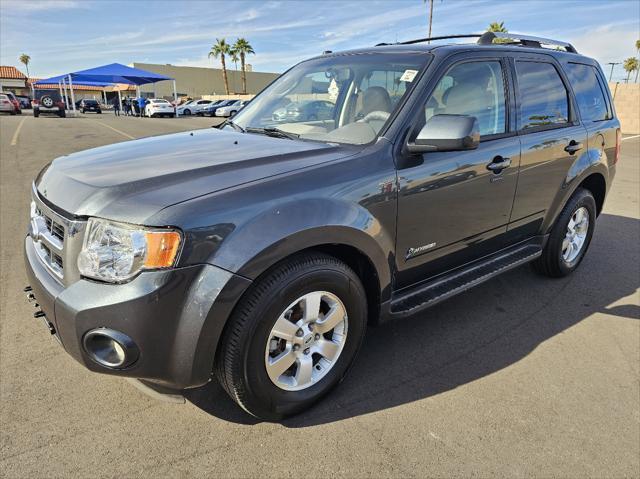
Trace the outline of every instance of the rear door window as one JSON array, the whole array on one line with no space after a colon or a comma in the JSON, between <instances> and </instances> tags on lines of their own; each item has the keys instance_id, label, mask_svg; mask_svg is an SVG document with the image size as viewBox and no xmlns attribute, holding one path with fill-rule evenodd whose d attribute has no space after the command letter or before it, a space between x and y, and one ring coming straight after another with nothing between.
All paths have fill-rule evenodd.
<instances>
[{"instance_id":1,"label":"rear door window","mask_svg":"<svg viewBox=\"0 0 640 479\"><path fill-rule=\"evenodd\" d=\"M552 64L540 62L516 61L516 73L520 103L520 129L524 130L543 127L552 127L569 123L569 100L568 93L558 72Z\"/></svg>"},{"instance_id":2,"label":"rear door window","mask_svg":"<svg viewBox=\"0 0 640 479\"><path fill-rule=\"evenodd\" d=\"M594 121L598 121L610 119L610 115L603 90L594 67L585 64L569 63L565 68L568 77L574 92L582 120L586 122Z\"/></svg>"}]
</instances>

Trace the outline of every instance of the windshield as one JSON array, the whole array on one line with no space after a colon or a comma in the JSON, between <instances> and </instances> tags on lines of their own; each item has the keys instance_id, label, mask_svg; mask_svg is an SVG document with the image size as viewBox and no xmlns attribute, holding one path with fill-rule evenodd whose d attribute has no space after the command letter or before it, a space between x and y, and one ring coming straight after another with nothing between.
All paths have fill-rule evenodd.
<instances>
[{"instance_id":1,"label":"windshield","mask_svg":"<svg viewBox=\"0 0 640 479\"><path fill-rule=\"evenodd\" d=\"M167 104L170 103L166 100L162 99L152 99L151 102L154 103L160 103Z\"/></svg>"},{"instance_id":2,"label":"windshield","mask_svg":"<svg viewBox=\"0 0 640 479\"><path fill-rule=\"evenodd\" d=\"M430 57L421 53L379 53L373 54L327 56L302 62L280 77L237 114L232 122L246 131L257 133L275 129L304 139L353 144L365 144L375 140L383 126L390 117Z\"/></svg>"}]
</instances>

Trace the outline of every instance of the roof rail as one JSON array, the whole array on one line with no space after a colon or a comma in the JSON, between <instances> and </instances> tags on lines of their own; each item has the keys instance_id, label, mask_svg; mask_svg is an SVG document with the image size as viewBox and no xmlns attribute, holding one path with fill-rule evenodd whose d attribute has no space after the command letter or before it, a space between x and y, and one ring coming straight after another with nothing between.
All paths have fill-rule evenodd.
<instances>
[{"instance_id":1,"label":"roof rail","mask_svg":"<svg viewBox=\"0 0 640 479\"><path fill-rule=\"evenodd\" d=\"M480 36L477 43L480 45L487 45L492 44L494 39L502 39L511 40L516 43L526 46L540 48L544 45L550 45L564 48L567 52L574 53L578 53L576 49L569 43L551 39L527 35L498 32L486 32Z\"/></svg>"},{"instance_id":2,"label":"roof rail","mask_svg":"<svg viewBox=\"0 0 640 479\"><path fill-rule=\"evenodd\" d=\"M419 43L428 42L432 40L438 40L460 38L478 38L482 36L482 34L463 34L459 35L453 35L441 36L425 38L410 40L401 42L391 43L381 43L374 45L377 46L400 45L406 45Z\"/></svg>"},{"instance_id":3,"label":"roof rail","mask_svg":"<svg viewBox=\"0 0 640 479\"><path fill-rule=\"evenodd\" d=\"M482 34L465 34L441 36L417 39L393 43L380 43L375 46L402 45L407 45L432 41L433 40L438 40L464 38L478 38L477 44L482 45L488 45L493 44L493 39L501 39L512 40L512 43L531 47L542 48L542 45L550 45L564 48L567 52L578 53L576 49L569 43L551 39L526 35L497 32L486 32Z\"/></svg>"}]
</instances>

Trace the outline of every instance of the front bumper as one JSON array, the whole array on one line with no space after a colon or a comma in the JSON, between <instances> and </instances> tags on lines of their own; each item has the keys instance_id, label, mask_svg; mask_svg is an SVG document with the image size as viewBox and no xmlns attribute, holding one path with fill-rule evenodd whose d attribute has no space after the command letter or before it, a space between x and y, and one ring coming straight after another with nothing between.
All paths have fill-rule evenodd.
<instances>
[{"instance_id":1,"label":"front bumper","mask_svg":"<svg viewBox=\"0 0 640 479\"><path fill-rule=\"evenodd\" d=\"M71 356L91 371L136 378L173 390L180 390L205 384L210 378L217 344L225 322L237 300L251 281L211 265L199 265L163 271L145 271L128 283L115 285L81 279L68 286L61 285L45 267L35 250L33 240L28 235L25 240L25 263L32 294L54 329L56 337ZM134 341L140 352L138 359L125 369L112 369L95 362L82 346L85 333L97 328L107 328L122 332Z\"/></svg>"}]
</instances>

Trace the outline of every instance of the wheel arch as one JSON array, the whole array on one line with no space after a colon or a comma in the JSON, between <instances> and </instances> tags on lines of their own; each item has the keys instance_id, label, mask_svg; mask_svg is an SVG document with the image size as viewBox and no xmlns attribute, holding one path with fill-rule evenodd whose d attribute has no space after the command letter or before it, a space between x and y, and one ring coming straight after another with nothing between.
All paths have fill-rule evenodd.
<instances>
[{"instance_id":1,"label":"wheel arch","mask_svg":"<svg viewBox=\"0 0 640 479\"><path fill-rule=\"evenodd\" d=\"M594 163L590 167L582 169L579 173L567 175L567 178L555 198L543 224L542 231L548 233L555 223L555 222L565 205L578 188L582 187L589 190L593 195L596 201L597 211L597 216L601 213L609 186L610 179L608 169L603 163Z\"/></svg>"},{"instance_id":2,"label":"wheel arch","mask_svg":"<svg viewBox=\"0 0 640 479\"><path fill-rule=\"evenodd\" d=\"M603 208L607 190L607 187L605 179L603 175L599 173L592 173L583 180L582 180L578 186L589 190L592 194L596 202L596 215L600 215Z\"/></svg>"}]
</instances>

